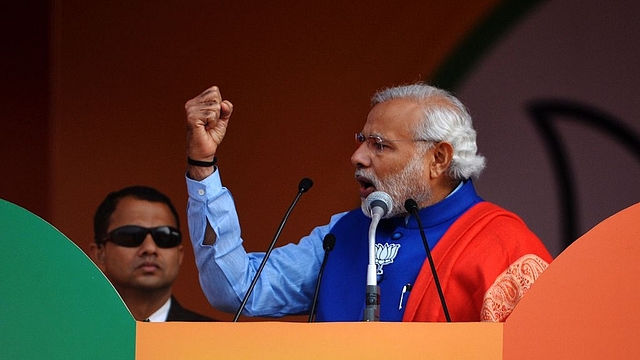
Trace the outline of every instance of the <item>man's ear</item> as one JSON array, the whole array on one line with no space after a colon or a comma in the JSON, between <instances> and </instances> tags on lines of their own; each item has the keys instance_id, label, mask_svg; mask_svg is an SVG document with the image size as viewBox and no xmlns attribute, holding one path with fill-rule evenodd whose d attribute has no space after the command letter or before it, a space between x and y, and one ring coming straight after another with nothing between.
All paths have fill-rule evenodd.
<instances>
[{"instance_id":1,"label":"man's ear","mask_svg":"<svg viewBox=\"0 0 640 360\"><path fill-rule=\"evenodd\" d=\"M91 259L100 267L104 262L104 256L105 258L104 250L104 246L98 246L95 242L91 242L89 251Z\"/></svg>"},{"instance_id":2,"label":"man's ear","mask_svg":"<svg viewBox=\"0 0 640 360\"><path fill-rule=\"evenodd\" d=\"M430 175L432 178L436 178L440 177L447 172L451 164L453 155L453 147L450 143L442 141L435 144L433 149L431 149L432 154L430 168Z\"/></svg>"},{"instance_id":3,"label":"man's ear","mask_svg":"<svg viewBox=\"0 0 640 360\"><path fill-rule=\"evenodd\" d=\"M182 245L179 245L178 251L179 251L178 255L179 257L178 262L179 260L179 266L181 266L183 260L184 254L184 249Z\"/></svg>"}]
</instances>

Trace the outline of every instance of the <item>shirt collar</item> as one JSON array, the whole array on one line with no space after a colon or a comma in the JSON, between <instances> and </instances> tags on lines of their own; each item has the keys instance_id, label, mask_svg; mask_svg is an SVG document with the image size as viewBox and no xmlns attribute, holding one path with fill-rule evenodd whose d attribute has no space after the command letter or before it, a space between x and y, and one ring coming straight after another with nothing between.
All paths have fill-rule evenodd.
<instances>
[{"instance_id":1,"label":"shirt collar","mask_svg":"<svg viewBox=\"0 0 640 360\"><path fill-rule=\"evenodd\" d=\"M460 189L462 188L466 181L464 180L462 181L461 181L453 191L446 197L444 198L446 199L450 197L454 194ZM407 214L404 219L404 222L405 226L409 224L409 220L411 219L412 214Z\"/></svg>"},{"instance_id":2,"label":"shirt collar","mask_svg":"<svg viewBox=\"0 0 640 360\"><path fill-rule=\"evenodd\" d=\"M151 315L149 316L148 320L151 322L165 322L167 318L168 314L171 304L171 297L165 302L166 303L162 306Z\"/></svg>"},{"instance_id":3,"label":"shirt collar","mask_svg":"<svg viewBox=\"0 0 640 360\"><path fill-rule=\"evenodd\" d=\"M483 201L478 196L475 191L472 180L468 180L461 183L451 194L441 201L425 208L419 210L420 217L425 228L449 221L451 219L459 216L478 201ZM417 220L411 216L405 226L409 228L418 228Z\"/></svg>"}]
</instances>

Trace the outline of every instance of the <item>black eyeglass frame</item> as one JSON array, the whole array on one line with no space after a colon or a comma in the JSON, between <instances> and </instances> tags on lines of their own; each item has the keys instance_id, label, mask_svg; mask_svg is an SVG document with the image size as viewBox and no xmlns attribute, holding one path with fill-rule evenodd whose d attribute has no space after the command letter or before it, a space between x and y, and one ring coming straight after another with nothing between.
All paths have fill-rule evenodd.
<instances>
[{"instance_id":1,"label":"black eyeglass frame","mask_svg":"<svg viewBox=\"0 0 640 360\"><path fill-rule=\"evenodd\" d=\"M147 235L151 234L154 243L160 248L166 249L175 247L181 244L182 236L179 229L169 226L162 226L150 228L134 225L125 225L111 231L99 241L100 245L104 244L109 241L119 246L134 248L140 246L144 241Z\"/></svg>"}]
</instances>

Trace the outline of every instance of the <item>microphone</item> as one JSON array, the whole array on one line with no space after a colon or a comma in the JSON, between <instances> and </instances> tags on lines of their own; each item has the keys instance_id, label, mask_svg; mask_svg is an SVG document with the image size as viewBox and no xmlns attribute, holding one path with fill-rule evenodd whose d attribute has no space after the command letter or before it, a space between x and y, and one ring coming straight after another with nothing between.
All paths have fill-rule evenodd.
<instances>
[{"instance_id":1,"label":"microphone","mask_svg":"<svg viewBox=\"0 0 640 360\"><path fill-rule=\"evenodd\" d=\"M411 199L407 199L404 204L405 209L411 214L415 217L418 224L424 247L426 251L431 270L435 283L440 299L440 300L444 313L447 322L451 322L448 310L444 296L438 277L436 270L427 241L427 240L421 220L418 213L418 206L415 200Z\"/></svg>"},{"instance_id":2,"label":"microphone","mask_svg":"<svg viewBox=\"0 0 640 360\"><path fill-rule=\"evenodd\" d=\"M237 322L241 314L245 307L248 300L271 253L276 243L289 216L302 194L308 191L313 185L313 181L308 178L303 178L298 185L298 191L293 201L280 224L272 241L269 246L261 263L235 315L233 322Z\"/></svg>"},{"instance_id":3,"label":"microphone","mask_svg":"<svg viewBox=\"0 0 640 360\"><path fill-rule=\"evenodd\" d=\"M367 276L364 317L364 321L379 321L379 296L380 298L379 287L377 284L375 239L376 231L380 219L387 217L393 206L393 200L387 193L380 191L375 191L368 196L365 200L365 214L372 219L369 229L369 261L367 269Z\"/></svg>"},{"instance_id":4,"label":"microphone","mask_svg":"<svg viewBox=\"0 0 640 360\"><path fill-rule=\"evenodd\" d=\"M329 254L333 249L335 245L336 239L334 234L328 233L323 240L323 248L325 251L323 260L319 271L314 295L311 309L308 321L310 323L315 320L315 314L317 301L322 277L326 263Z\"/></svg>"},{"instance_id":5,"label":"microphone","mask_svg":"<svg viewBox=\"0 0 640 360\"><path fill-rule=\"evenodd\" d=\"M365 215L371 218L376 214L380 216L380 218L386 218L393 205L393 201L391 197L386 193L382 191L375 191L368 196L365 200Z\"/></svg>"}]
</instances>

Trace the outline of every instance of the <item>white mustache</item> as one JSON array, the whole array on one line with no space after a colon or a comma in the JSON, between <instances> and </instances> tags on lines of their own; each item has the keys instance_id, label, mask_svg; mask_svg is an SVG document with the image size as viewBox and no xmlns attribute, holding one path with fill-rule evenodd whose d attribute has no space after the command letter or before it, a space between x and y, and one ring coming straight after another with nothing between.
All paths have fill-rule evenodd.
<instances>
[{"instance_id":1,"label":"white mustache","mask_svg":"<svg viewBox=\"0 0 640 360\"><path fill-rule=\"evenodd\" d=\"M365 179L373 185L376 189L379 187L379 183L378 178L374 176L367 173L366 170L362 169L357 169L355 172L355 176L356 178L360 177Z\"/></svg>"}]
</instances>

